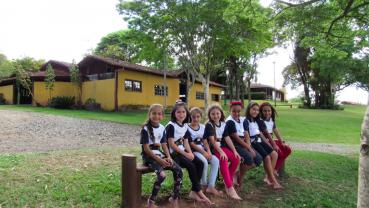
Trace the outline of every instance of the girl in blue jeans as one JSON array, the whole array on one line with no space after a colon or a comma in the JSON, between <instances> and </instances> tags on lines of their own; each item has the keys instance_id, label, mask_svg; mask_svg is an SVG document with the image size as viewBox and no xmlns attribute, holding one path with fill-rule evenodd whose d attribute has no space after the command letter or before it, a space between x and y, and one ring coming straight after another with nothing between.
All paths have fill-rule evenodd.
<instances>
[{"instance_id":1,"label":"girl in blue jeans","mask_svg":"<svg viewBox=\"0 0 369 208\"><path fill-rule=\"evenodd\" d=\"M194 154L202 161L204 166L201 179L201 185L205 188L207 193L213 194L219 196L223 193L217 190L215 186L216 181L219 168L219 160L216 156L211 153L207 140L203 138L205 128L205 124L200 124L202 117L202 112L200 108L195 107L190 110L191 122L189 125L188 131L191 136L189 142ZM211 167L208 179L208 165L210 163Z\"/></svg>"}]
</instances>

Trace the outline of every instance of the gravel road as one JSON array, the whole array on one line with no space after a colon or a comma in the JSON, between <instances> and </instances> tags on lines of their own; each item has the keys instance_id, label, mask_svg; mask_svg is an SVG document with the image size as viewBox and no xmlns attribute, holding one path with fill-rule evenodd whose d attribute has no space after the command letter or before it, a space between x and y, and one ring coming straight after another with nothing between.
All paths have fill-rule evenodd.
<instances>
[{"instance_id":1,"label":"gravel road","mask_svg":"<svg viewBox=\"0 0 369 208\"><path fill-rule=\"evenodd\" d=\"M121 124L110 122L51 115L39 113L5 110L0 110L0 153L25 152L42 152L58 150L65 150L87 148L122 146L133 146L137 147L139 144L139 135L140 127L136 125ZM358 146L333 144L309 143L290 143L293 149L297 150L307 150L325 152L339 154L355 154L358 150Z\"/></svg>"},{"instance_id":2,"label":"gravel road","mask_svg":"<svg viewBox=\"0 0 369 208\"><path fill-rule=\"evenodd\" d=\"M137 146L139 135L139 126L100 121L59 116L28 112L0 110L0 153L19 152L42 152L56 150L61 150L87 148L114 146Z\"/></svg>"}]
</instances>

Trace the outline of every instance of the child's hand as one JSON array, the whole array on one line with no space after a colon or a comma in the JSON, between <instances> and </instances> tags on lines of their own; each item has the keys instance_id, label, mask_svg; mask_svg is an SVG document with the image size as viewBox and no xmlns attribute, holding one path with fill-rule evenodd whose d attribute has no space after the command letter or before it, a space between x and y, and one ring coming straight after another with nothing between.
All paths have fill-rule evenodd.
<instances>
[{"instance_id":1,"label":"child's hand","mask_svg":"<svg viewBox=\"0 0 369 208\"><path fill-rule=\"evenodd\" d=\"M234 150L234 155L235 153L236 158L240 160L241 158L241 157L236 150L235 152Z\"/></svg>"},{"instance_id":2,"label":"child's hand","mask_svg":"<svg viewBox=\"0 0 369 208\"><path fill-rule=\"evenodd\" d=\"M163 160L166 160L170 165L171 167L173 164L173 162L171 158L166 158Z\"/></svg>"},{"instance_id":3,"label":"child's hand","mask_svg":"<svg viewBox=\"0 0 369 208\"><path fill-rule=\"evenodd\" d=\"M222 151L220 153L220 159L223 160L227 160L228 162L228 158L226 154Z\"/></svg>"},{"instance_id":4,"label":"child's hand","mask_svg":"<svg viewBox=\"0 0 369 208\"><path fill-rule=\"evenodd\" d=\"M256 158L256 153L252 148L249 150L252 157L255 158Z\"/></svg>"},{"instance_id":5,"label":"child's hand","mask_svg":"<svg viewBox=\"0 0 369 208\"><path fill-rule=\"evenodd\" d=\"M209 161L213 158L212 157L211 153L207 152L206 151L204 155L206 159L207 158Z\"/></svg>"},{"instance_id":6,"label":"child's hand","mask_svg":"<svg viewBox=\"0 0 369 208\"><path fill-rule=\"evenodd\" d=\"M273 146L273 149L278 153L280 153L281 150L280 149L275 143Z\"/></svg>"},{"instance_id":7,"label":"child's hand","mask_svg":"<svg viewBox=\"0 0 369 208\"><path fill-rule=\"evenodd\" d=\"M170 164L167 160L163 159L160 159L159 162L160 165L165 168L166 167L170 166Z\"/></svg>"},{"instance_id":8,"label":"child's hand","mask_svg":"<svg viewBox=\"0 0 369 208\"><path fill-rule=\"evenodd\" d=\"M186 153L185 157L186 155L186 159L187 158L192 161L194 158L194 154L192 153Z\"/></svg>"}]
</instances>

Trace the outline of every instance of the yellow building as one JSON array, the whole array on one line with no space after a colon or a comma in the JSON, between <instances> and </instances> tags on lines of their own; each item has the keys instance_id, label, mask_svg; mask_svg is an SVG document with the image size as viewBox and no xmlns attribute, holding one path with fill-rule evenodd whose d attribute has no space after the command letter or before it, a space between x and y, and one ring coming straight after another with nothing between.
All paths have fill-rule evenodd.
<instances>
[{"instance_id":1,"label":"yellow building","mask_svg":"<svg viewBox=\"0 0 369 208\"><path fill-rule=\"evenodd\" d=\"M78 65L81 72L87 79L83 84L83 101L92 98L102 105L105 110L119 110L131 106L148 106L154 103L158 103L169 106L173 106L176 100L180 98L184 101L189 103L190 106L204 107L204 92L202 84L196 82L189 93L186 93L186 83L184 71L180 70L172 71L168 71L164 79L164 71L112 59L89 55L82 60ZM210 94L212 102L220 102L220 97L224 86L213 82L210 82Z\"/></svg>"},{"instance_id":2,"label":"yellow building","mask_svg":"<svg viewBox=\"0 0 369 208\"><path fill-rule=\"evenodd\" d=\"M43 64L38 72L30 72L29 76L32 82L31 90L34 96L33 99L30 92L29 94L29 90L25 89L21 86L17 87L15 73L6 79L0 80L0 91L4 96L7 104L17 104L19 98L19 104L29 104L47 106L50 97L61 96L75 96L74 89L75 88L70 81L70 70L71 64L64 62L51 60L44 64ZM54 90L50 91L45 89L45 84L44 80L46 75L46 68L49 63L53 68L55 73L55 77Z\"/></svg>"},{"instance_id":3,"label":"yellow building","mask_svg":"<svg viewBox=\"0 0 369 208\"><path fill-rule=\"evenodd\" d=\"M102 109L110 111L117 110L122 110L128 107L144 107L156 103L168 106L173 106L176 100L181 99L186 102L191 106L204 107L204 92L202 84L196 81L187 94L187 83L184 71L180 70L164 72L160 70L129 63L113 59L90 55L84 58L78 65L82 78L82 91L81 100L84 104L88 99L92 99L101 104ZM49 62L55 70L56 78L55 88L51 93L52 97L59 96L73 96L77 97L79 89L70 82L70 77L69 70L71 65L63 62L50 61L41 67L40 71L31 75L33 83L34 104L46 106L50 97L50 92L46 90L44 81L46 66ZM9 82L0 82L0 93L3 93L9 104L15 103L16 91L14 85L15 77L12 77L13 83ZM211 81L209 98L214 102L220 102L220 97L224 86ZM31 102L22 102L20 104L26 104Z\"/></svg>"}]
</instances>

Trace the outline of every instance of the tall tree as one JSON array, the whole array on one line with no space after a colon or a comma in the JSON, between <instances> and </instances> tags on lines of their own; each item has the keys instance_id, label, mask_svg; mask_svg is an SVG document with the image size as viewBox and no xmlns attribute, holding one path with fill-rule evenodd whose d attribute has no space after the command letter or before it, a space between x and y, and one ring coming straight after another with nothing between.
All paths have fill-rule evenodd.
<instances>
[{"instance_id":1,"label":"tall tree","mask_svg":"<svg viewBox=\"0 0 369 208\"><path fill-rule=\"evenodd\" d=\"M51 101L52 95L52 91L54 90L55 82L55 76L56 78L55 72L53 68L50 63L49 63L46 68L45 85L46 90L50 91L49 92L49 102Z\"/></svg>"},{"instance_id":2,"label":"tall tree","mask_svg":"<svg viewBox=\"0 0 369 208\"><path fill-rule=\"evenodd\" d=\"M250 1L251 4L230 0L171 1L167 0L149 1L122 1L118 7L120 12L129 23L129 27L134 30L140 31L151 37L157 43L178 59L181 66L191 70L195 76L197 80L201 81L204 87L205 101L205 107L207 107L210 99L209 92L210 76L220 71L224 59L233 55L247 55L244 51L235 54L231 51L241 51L242 46L249 50L256 45L259 41L258 37L266 37L261 35L262 28L258 26L267 21L253 19L253 16L258 16L258 10L262 9L256 1ZM245 9L241 10L237 9L238 5ZM254 14L246 14L252 10ZM239 27L235 32L236 25Z\"/></svg>"},{"instance_id":3,"label":"tall tree","mask_svg":"<svg viewBox=\"0 0 369 208\"><path fill-rule=\"evenodd\" d=\"M360 152L359 166L358 189L358 198L357 207L360 208L364 208L368 207L369 203L369 149L369 107L368 107L365 114L364 119L361 130Z\"/></svg>"},{"instance_id":4,"label":"tall tree","mask_svg":"<svg viewBox=\"0 0 369 208\"><path fill-rule=\"evenodd\" d=\"M82 103L82 79L78 66L75 62L73 59L72 64L70 71L71 80L72 84L76 87L77 91L77 101L76 101L78 105L81 105Z\"/></svg>"},{"instance_id":5,"label":"tall tree","mask_svg":"<svg viewBox=\"0 0 369 208\"><path fill-rule=\"evenodd\" d=\"M311 99L310 95L313 94L315 107L334 107L334 103L335 93L352 83L349 75L351 66L349 63L355 62L355 57L362 49L367 44L368 34L365 30L365 16L362 15L363 11L357 12L355 8L360 6L360 10L369 11L361 1L357 1L351 1L351 6L344 1L307 1L303 3L292 3L281 1L281 4L276 4L277 17L276 18L278 33L279 37L284 37L293 42L295 46L294 53L294 67L289 67L284 70L285 77L295 79L287 82L292 82L303 85L305 94L305 105L311 106ZM354 17L350 15L343 17L345 18L331 19L342 14L342 8L348 8ZM292 72L290 77L287 73Z\"/></svg>"},{"instance_id":6,"label":"tall tree","mask_svg":"<svg viewBox=\"0 0 369 208\"><path fill-rule=\"evenodd\" d=\"M165 57L164 51L159 47L156 44L152 39L152 38L143 33L142 32L128 29L124 29L126 30L122 30L110 33L102 38L93 52L94 54L112 58L125 61L132 63L141 63L153 67L159 68L163 68L165 58L168 63L167 64L170 69L174 67L174 59L171 57Z\"/></svg>"}]
</instances>

